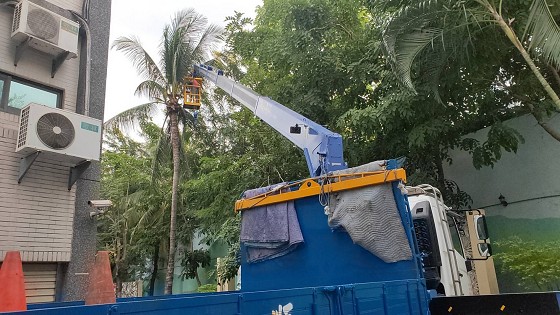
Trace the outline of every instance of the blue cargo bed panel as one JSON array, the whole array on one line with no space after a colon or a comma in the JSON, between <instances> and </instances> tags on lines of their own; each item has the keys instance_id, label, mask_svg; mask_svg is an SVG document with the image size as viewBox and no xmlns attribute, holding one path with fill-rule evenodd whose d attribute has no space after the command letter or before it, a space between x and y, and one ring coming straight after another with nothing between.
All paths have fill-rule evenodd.
<instances>
[{"instance_id":1,"label":"blue cargo bed panel","mask_svg":"<svg viewBox=\"0 0 560 315\"><path fill-rule=\"evenodd\" d=\"M115 304L109 304L88 306L71 303L62 303L40 304L32 306L27 312L18 312L10 314L61 315L81 315L130 314L177 315L181 314L214 315L235 315L239 314L254 315L269 315L274 311L281 311L280 315L337 315L382 314L393 315L406 314L417 315L428 314L428 307L426 297L426 290L423 280L403 280L380 283L369 283L335 286L276 290L256 292L229 292L171 296L152 297L148 299L139 298L121 299Z\"/></svg>"}]
</instances>

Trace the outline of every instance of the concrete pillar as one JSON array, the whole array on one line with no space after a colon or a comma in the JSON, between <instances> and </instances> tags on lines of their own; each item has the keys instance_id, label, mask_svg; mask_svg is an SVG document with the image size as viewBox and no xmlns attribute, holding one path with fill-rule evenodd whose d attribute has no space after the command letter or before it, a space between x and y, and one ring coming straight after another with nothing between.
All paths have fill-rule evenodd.
<instances>
[{"instance_id":1,"label":"concrete pillar","mask_svg":"<svg viewBox=\"0 0 560 315\"><path fill-rule=\"evenodd\" d=\"M87 170L76 183L76 196L73 229L71 260L66 267L66 271L62 277L58 299L63 301L84 300L88 284L88 275L95 260L97 236L96 219L91 219L89 215L90 209L87 203L88 200L99 199L100 162L93 162ZM103 119L104 111L110 24L111 0L90 0L89 25L91 36L90 102L89 116L99 119ZM84 113L85 96L84 89L86 62L86 43L85 36L81 36L80 68L80 81L78 89L78 95L77 113Z\"/></svg>"}]
</instances>

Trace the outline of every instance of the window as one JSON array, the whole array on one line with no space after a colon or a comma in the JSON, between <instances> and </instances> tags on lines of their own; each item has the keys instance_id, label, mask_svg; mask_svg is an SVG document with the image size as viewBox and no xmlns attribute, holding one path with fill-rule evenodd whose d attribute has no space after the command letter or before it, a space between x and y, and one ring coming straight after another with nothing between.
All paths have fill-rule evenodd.
<instances>
[{"instance_id":1,"label":"window","mask_svg":"<svg viewBox=\"0 0 560 315\"><path fill-rule=\"evenodd\" d=\"M463 245L458 227L458 224L456 220L452 217L448 215L447 217L449 222L450 222L449 226L449 230L451 235L452 241L453 246L456 251L464 257L465 257L464 251L463 249Z\"/></svg>"},{"instance_id":2,"label":"window","mask_svg":"<svg viewBox=\"0 0 560 315\"><path fill-rule=\"evenodd\" d=\"M4 97L5 95L7 98L7 92L5 91L7 87L6 81L4 77L0 75L0 104L1 105L0 107L3 107L4 102L5 104Z\"/></svg>"},{"instance_id":3,"label":"window","mask_svg":"<svg viewBox=\"0 0 560 315\"><path fill-rule=\"evenodd\" d=\"M33 82L15 77L6 75L0 73L0 110L13 113L19 113L20 109L30 103L36 103L55 108L61 108L62 100L62 92L58 90Z\"/></svg>"},{"instance_id":4,"label":"window","mask_svg":"<svg viewBox=\"0 0 560 315\"><path fill-rule=\"evenodd\" d=\"M478 240L484 240L488 239L488 235L485 218L483 215L475 215L474 217L474 221L475 223L477 236Z\"/></svg>"}]
</instances>

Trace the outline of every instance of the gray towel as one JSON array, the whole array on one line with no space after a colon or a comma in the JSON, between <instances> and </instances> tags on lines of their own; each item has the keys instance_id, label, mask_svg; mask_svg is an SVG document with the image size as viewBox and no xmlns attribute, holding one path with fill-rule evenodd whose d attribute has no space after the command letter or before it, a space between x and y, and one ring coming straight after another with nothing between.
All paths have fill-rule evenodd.
<instances>
[{"instance_id":1,"label":"gray towel","mask_svg":"<svg viewBox=\"0 0 560 315\"><path fill-rule=\"evenodd\" d=\"M303 242L303 238L293 201L288 201L290 202L274 204L267 206L253 208L242 211L242 216L241 233L240 237L241 241L245 245L247 254L247 261L251 263L258 262L282 256L294 250L299 244ZM280 189L284 184L270 186L251 190L245 192L244 197L249 198L277 189Z\"/></svg>"},{"instance_id":2,"label":"gray towel","mask_svg":"<svg viewBox=\"0 0 560 315\"><path fill-rule=\"evenodd\" d=\"M341 226L348 232L352 240L384 261L388 263L412 259L412 252L394 198L391 184L383 184L348 190L329 195L328 220L329 226L335 228Z\"/></svg>"},{"instance_id":3,"label":"gray towel","mask_svg":"<svg viewBox=\"0 0 560 315\"><path fill-rule=\"evenodd\" d=\"M351 174L367 172L374 172L384 170L386 165L387 164L385 160L379 160L377 161L371 162L367 164L362 165L351 168L335 171L332 172L332 175Z\"/></svg>"}]
</instances>

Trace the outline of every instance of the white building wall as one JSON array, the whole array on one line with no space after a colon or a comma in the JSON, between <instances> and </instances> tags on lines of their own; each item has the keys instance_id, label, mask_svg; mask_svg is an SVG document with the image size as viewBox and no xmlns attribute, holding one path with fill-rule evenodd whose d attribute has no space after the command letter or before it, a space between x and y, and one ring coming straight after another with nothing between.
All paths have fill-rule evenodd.
<instances>
[{"instance_id":1,"label":"white building wall","mask_svg":"<svg viewBox=\"0 0 560 315\"><path fill-rule=\"evenodd\" d=\"M502 215L511 218L560 218L560 143L554 139L541 128L532 116L526 115L504 122L514 128L524 137L525 142L519 145L517 154L512 152L504 152L502 157L493 167L487 167L477 170L473 167L472 158L469 154L463 151L452 151L453 164L444 168L446 178L456 181L461 189L467 192L473 199L473 208L486 207L488 215ZM467 136L485 141L488 128ZM556 115L548 123L554 128L560 131L560 115ZM510 204L506 207L500 206L498 198L502 194Z\"/></svg>"},{"instance_id":2,"label":"white building wall","mask_svg":"<svg viewBox=\"0 0 560 315\"><path fill-rule=\"evenodd\" d=\"M496 255L517 255L516 249L502 246L503 242L511 241L528 250L536 246L544 245L549 246L558 240L560 228L560 142L556 141L540 127L532 116L526 115L504 122L519 131L526 141L519 145L517 153L504 152L502 157L493 167L485 167L477 171L472 164L472 158L467 153L459 151L452 152L453 164L444 168L446 178L456 181L461 189L468 193L473 199L472 208L485 208L490 238ZM497 278L500 292L522 292L547 290L523 278L522 274L512 273L503 268L504 261L500 257L496 262ZM488 129L484 129L466 136L485 141ZM560 130L560 113L547 122L556 130ZM503 206L497 198L502 194L509 205Z\"/></svg>"},{"instance_id":3,"label":"white building wall","mask_svg":"<svg viewBox=\"0 0 560 315\"><path fill-rule=\"evenodd\" d=\"M84 1L78 0L49 0L47 1L51 3L67 10L71 10L80 13L82 12L82 2Z\"/></svg>"},{"instance_id":4,"label":"white building wall","mask_svg":"<svg viewBox=\"0 0 560 315\"><path fill-rule=\"evenodd\" d=\"M23 261L36 262L62 262L70 260L75 194L75 188L68 191L67 184L70 165L61 161L51 160L44 156L39 156L28 172L21 184L17 183L21 154L15 152L19 116L0 111L0 260L2 260L6 251L17 250L21 252ZM0 72L25 79L58 89L63 91L63 109L75 112L76 108L79 72L79 58L68 60L63 63L53 79L51 76L52 56L30 49L24 52L16 67L14 63L15 50L17 43L11 40L11 31L13 8L0 5ZM82 0L49 0L49 2L67 10L81 11Z\"/></svg>"}]
</instances>

